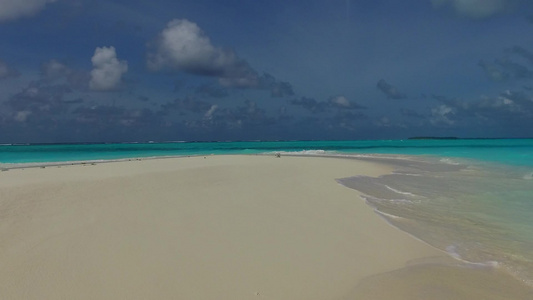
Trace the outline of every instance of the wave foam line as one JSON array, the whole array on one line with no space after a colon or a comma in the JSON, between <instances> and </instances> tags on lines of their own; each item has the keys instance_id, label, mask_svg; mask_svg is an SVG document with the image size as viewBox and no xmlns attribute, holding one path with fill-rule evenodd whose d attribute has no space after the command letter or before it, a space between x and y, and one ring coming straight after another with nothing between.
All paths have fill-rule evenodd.
<instances>
[{"instance_id":1,"label":"wave foam line","mask_svg":"<svg viewBox=\"0 0 533 300\"><path fill-rule=\"evenodd\" d=\"M404 192L393 188L387 185L384 185L386 188L396 193L404 195L412 196L416 196L417 195L408 192Z\"/></svg>"}]
</instances>

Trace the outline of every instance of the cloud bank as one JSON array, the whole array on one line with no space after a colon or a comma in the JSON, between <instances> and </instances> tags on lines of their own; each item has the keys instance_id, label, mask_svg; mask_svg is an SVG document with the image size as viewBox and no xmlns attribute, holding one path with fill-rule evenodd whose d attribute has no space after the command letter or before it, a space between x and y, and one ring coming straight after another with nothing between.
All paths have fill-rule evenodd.
<instances>
[{"instance_id":1,"label":"cloud bank","mask_svg":"<svg viewBox=\"0 0 533 300\"><path fill-rule=\"evenodd\" d=\"M126 61L119 61L117 58L116 52L114 47L103 47L101 48L97 47L92 58L92 63L94 67L91 73L91 79L89 83L90 89L96 91L110 91L115 89L120 85L122 76L128 69L128 65Z\"/></svg>"},{"instance_id":2,"label":"cloud bank","mask_svg":"<svg viewBox=\"0 0 533 300\"><path fill-rule=\"evenodd\" d=\"M58 0L0 0L0 22L10 21L15 20L22 17L29 17L34 15L41 11L47 4L52 3Z\"/></svg>"}]
</instances>

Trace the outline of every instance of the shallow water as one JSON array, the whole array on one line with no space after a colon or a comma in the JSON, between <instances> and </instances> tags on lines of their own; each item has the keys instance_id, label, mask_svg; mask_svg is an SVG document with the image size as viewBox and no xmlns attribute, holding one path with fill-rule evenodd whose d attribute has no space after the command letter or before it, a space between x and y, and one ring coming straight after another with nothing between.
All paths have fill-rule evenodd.
<instances>
[{"instance_id":1,"label":"shallow water","mask_svg":"<svg viewBox=\"0 0 533 300\"><path fill-rule=\"evenodd\" d=\"M395 165L396 169L394 173L375 178L362 176L340 179L341 184L362 192L367 203L393 225L461 260L480 265L497 266L506 270L529 285L533 286L533 222L531 218L533 211L533 181L524 176L524 172L529 169L516 166L490 164L485 162L463 160L459 163L435 158L407 157L402 156L397 158L365 158L374 161Z\"/></svg>"},{"instance_id":2,"label":"shallow water","mask_svg":"<svg viewBox=\"0 0 533 300\"><path fill-rule=\"evenodd\" d=\"M214 154L247 154L272 153L276 152L308 155L357 154L385 154L428 155L446 157L446 159L465 158L497 162L514 165L527 165L531 167L529 174L533 173L533 139L467 139L463 140L381 140L347 141L280 141L268 142L262 141L240 142L190 142L87 144L7 145L0 145L0 163L24 163L114 159L157 156L204 155Z\"/></svg>"}]
</instances>

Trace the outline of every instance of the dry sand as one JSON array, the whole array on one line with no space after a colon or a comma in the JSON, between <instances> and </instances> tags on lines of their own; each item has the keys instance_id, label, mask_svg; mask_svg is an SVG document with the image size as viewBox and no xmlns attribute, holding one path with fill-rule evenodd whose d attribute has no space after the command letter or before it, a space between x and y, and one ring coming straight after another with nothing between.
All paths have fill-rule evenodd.
<instances>
[{"instance_id":1,"label":"dry sand","mask_svg":"<svg viewBox=\"0 0 533 300\"><path fill-rule=\"evenodd\" d=\"M334 179L362 174L375 176L389 172L390 168L360 161L330 158L250 156L209 156L185 158L162 159L42 168L15 169L0 173L0 299L462 299L500 299L501 293L509 299L531 299L530 290L501 272L444 266L426 261L446 258L445 254L390 226L359 198L356 191L337 184Z\"/></svg>"}]
</instances>

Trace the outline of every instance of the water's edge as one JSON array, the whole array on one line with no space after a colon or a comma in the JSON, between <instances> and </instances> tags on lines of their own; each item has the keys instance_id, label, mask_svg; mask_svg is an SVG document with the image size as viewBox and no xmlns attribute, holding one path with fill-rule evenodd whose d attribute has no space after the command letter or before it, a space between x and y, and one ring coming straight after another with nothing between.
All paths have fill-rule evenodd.
<instances>
[{"instance_id":1,"label":"water's edge","mask_svg":"<svg viewBox=\"0 0 533 300\"><path fill-rule=\"evenodd\" d=\"M385 164L394 167L393 173L374 178L365 176L359 176L337 179L338 183L361 193L361 197L380 216L392 226L444 252L471 267L502 269L529 286L533 288L533 237L528 233L533 231L533 225L530 225L528 212L532 208L527 199L533 194L530 178L520 177L523 170L511 172L506 166L488 167L481 162L471 161L452 161L428 157L409 156L391 157L368 156L362 157L358 156L356 159Z\"/></svg>"}]
</instances>

